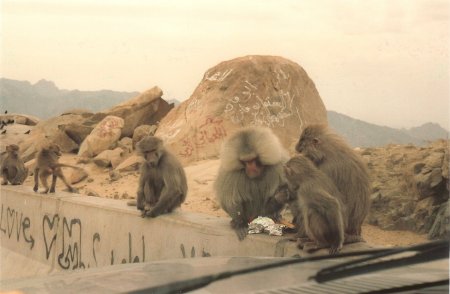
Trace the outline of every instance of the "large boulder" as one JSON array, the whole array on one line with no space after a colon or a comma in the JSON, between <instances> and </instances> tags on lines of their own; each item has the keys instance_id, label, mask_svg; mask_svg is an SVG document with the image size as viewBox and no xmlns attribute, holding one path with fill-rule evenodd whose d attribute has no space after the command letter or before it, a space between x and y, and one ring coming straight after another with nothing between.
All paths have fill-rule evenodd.
<instances>
[{"instance_id":1,"label":"large boulder","mask_svg":"<svg viewBox=\"0 0 450 294\"><path fill-rule=\"evenodd\" d=\"M85 126L87 125L77 123L77 124L73 123L62 126L60 126L60 129L65 132L68 137L78 144L81 144L88 135L92 132L93 128L92 126Z\"/></svg>"},{"instance_id":2,"label":"large boulder","mask_svg":"<svg viewBox=\"0 0 450 294\"><path fill-rule=\"evenodd\" d=\"M228 136L241 127L249 125L262 125L272 128L286 148L292 148L305 125L312 123L326 123L327 119L325 107L313 82L302 67L295 63L282 57L268 56L247 56L223 62L208 70L190 98L168 113L161 122L156 133L165 140L167 146L185 163L217 157L222 143Z\"/></svg>"},{"instance_id":3,"label":"large boulder","mask_svg":"<svg viewBox=\"0 0 450 294\"><path fill-rule=\"evenodd\" d=\"M84 157L93 157L97 155L115 145L121 136L122 129L124 126L124 121L122 118L114 116L107 116L101 121L95 127L82 143L78 151L78 155Z\"/></svg>"},{"instance_id":4,"label":"large boulder","mask_svg":"<svg viewBox=\"0 0 450 294\"><path fill-rule=\"evenodd\" d=\"M148 125L155 125L173 108L173 104L170 104L161 98L163 94L162 90L158 87L154 87L142 93L138 96L117 105L109 109L96 114L91 120L95 120L95 118L102 118L102 116L110 115L120 117L124 120L124 125L122 131L122 137L132 137L135 128L141 125L147 124Z\"/></svg>"}]
</instances>

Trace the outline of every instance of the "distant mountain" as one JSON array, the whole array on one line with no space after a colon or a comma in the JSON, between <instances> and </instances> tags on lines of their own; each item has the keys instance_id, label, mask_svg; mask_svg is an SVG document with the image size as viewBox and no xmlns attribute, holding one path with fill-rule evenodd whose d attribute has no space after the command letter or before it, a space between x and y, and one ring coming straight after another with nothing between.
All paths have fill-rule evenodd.
<instances>
[{"instance_id":1,"label":"distant mountain","mask_svg":"<svg viewBox=\"0 0 450 294\"><path fill-rule=\"evenodd\" d=\"M106 109L126 100L139 95L139 92L118 92L109 90L91 91L67 90L57 88L53 82L45 80L41 80L34 84L27 81L20 81L4 78L0 78L0 113L7 109L9 113L19 113L33 115L45 119L62 113L65 111L76 108L81 108L96 112Z\"/></svg>"},{"instance_id":2,"label":"distant mountain","mask_svg":"<svg viewBox=\"0 0 450 294\"><path fill-rule=\"evenodd\" d=\"M448 138L449 134L447 131L438 124L434 123L426 123L421 126L408 129L409 130L402 129L412 136L415 137L420 138L431 141L436 139L437 138Z\"/></svg>"},{"instance_id":3,"label":"distant mountain","mask_svg":"<svg viewBox=\"0 0 450 294\"><path fill-rule=\"evenodd\" d=\"M439 139L448 139L449 133L439 125L434 123L427 123L421 126L409 129L398 129L372 124L332 111L328 111L328 120L330 127L334 129L337 133L343 136L352 147L368 147L383 146L389 144L413 144L418 146L425 145L429 141L433 141Z\"/></svg>"}]
</instances>

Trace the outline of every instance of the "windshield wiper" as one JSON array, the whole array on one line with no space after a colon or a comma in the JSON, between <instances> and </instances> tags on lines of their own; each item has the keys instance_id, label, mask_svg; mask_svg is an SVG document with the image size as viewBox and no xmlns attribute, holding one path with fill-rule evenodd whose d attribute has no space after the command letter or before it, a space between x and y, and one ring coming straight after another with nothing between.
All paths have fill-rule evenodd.
<instances>
[{"instance_id":1,"label":"windshield wiper","mask_svg":"<svg viewBox=\"0 0 450 294\"><path fill-rule=\"evenodd\" d=\"M170 283L163 285L151 287L130 292L128 293L174 293L192 291L206 286L211 283L238 275L250 273L289 265L311 261L330 259L336 259L344 257L379 254L392 251L394 249L388 248L381 249L373 249L342 253L334 255L325 255L300 258L291 258L266 264L260 265L238 270L225 271L217 274L213 274L190 279Z\"/></svg>"},{"instance_id":2,"label":"windshield wiper","mask_svg":"<svg viewBox=\"0 0 450 294\"><path fill-rule=\"evenodd\" d=\"M440 240L403 248L396 248L389 251L376 253L370 256L328 267L318 271L316 275L309 278L320 283L356 275L364 274L375 271L404 266L441 259L449 257L449 240ZM418 252L411 256L403 256L386 260L380 260L378 259L406 252L414 252L414 251Z\"/></svg>"},{"instance_id":3,"label":"windshield wiper","mask_svg":"<svg viewBox=\"0 0 450 294\"><path fill-rule=\"evenodd\" d=\"M151 287L130 292L128 293L175 293L191 291L205 287L211 283L238 275L246 274L279 267L306 262L356 256L369 255L371 256L362 258L335 266L329 267L319 271L316 276L309 278L321 282L337 279L348 276L356 275L382 269L386 269L386 263L379 265L380 263L364 265L360 264L372 260L404 252L413 251L419 251L419 256L408 261L401 259L399 265L395 260L387 268L422 262L448 257L448 241L436 241L427 243L403 248L392 248L374 249L342 253L334 255L326 255L298 258L291 258L267 264L260 265L238 270L225 271L217 274L213 274L185 280L170 283L163 285Z\"/></svg>"}]
</instances>

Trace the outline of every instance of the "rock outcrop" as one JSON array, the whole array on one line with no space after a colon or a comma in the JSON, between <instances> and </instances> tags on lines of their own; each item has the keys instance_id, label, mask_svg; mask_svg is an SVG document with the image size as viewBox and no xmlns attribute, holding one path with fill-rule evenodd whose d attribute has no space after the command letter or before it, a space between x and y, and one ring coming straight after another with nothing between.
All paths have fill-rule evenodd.
<instances>
[{"instance_id":1,"label":"rock outcrop","mask_svg":"<svg viewBox=\"0 0 450 294\"><path fill-rule=\"evenodd\" d=\"M96 114L96 116L109 115L120 117L124 120L124 126L122 130L122 137L132 137L135 128L141 125L155 125L173 108L173 104L169 104L163 99L161 97L163 93L159 87L153 87L136 97L119 104L109 109ZM91 119L95 119L95 117Z\"/></svg>"},{"instance_id":2,"label":"rock outcrop","mask_svg":"<svg viewBox=\"0 0 450 294\"><path fill-rule=\"evenodd\" d=\"M269 56L247 56L223 62L208 70L190 98L168 113L159 125L156 135L165 139L166 145L185 163L217 157L222 143L226 137L241 127L249 125L260 125L272 128L279 137L284 146L291 149L304 126L310 123L327 123L325 107L314 84L302 67L295 63L281 57Z\"/></svg>"},{"instance_id":3,"label":"rock outcrop","mask_svg":"<svg viewBox=\"0 0 450 294\"><path fill-rule=\"evenodd\" d=\"M74 152L78 150L79 144L70 138L65 131L66 126L71 125L81 125L85 119L82 115L76 114L68 114L54 117L44 121L40 121L33 129L29 136L24 141L20 143L20 148L22 151L22 155L25 162L33 158L37 152L44 144L51 143L56 143L60 147L62 152Z\"/></svg>"},{"instance_id":4,"label":"rock outcrop","mask_svg":"<svg viewBox=\"0 0 450 294\"><path fill-rule=\"evenodd\" d=\"M384 148L370 148L362 150L362 155L367 159L373 182L372 207L367 221L371 224L378 225L383 229L400 230L407 230L428 234L430 238L450 238L450 229L448 221L449 189L449 152L448 141L440 140L422 148L411 145L391 145Z\"/></svg>"},{"instance_id":5,"label":"rock outcrop","mask_svg":"<svg viewBox=\"0 0 450 294\"><path fill-rule=\"evenodd\" d=\"M19 124L31 126L35 126L40 120L39 118L29 115L20 114L16 114L12 113L14 114L4 114L0 115L0 121L3 122L7 123L9 121L13 121L17 124Z\"/></svg>"}]
</instances>

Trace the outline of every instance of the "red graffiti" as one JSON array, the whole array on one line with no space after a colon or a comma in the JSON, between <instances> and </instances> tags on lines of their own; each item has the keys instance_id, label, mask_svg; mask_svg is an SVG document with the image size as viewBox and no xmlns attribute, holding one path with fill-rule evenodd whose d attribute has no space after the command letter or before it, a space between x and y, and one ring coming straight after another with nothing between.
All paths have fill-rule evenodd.
<instances>
[{"instance_id":1,"label":"red graffiti","mask_svg":"<svg viewBox=\"0 0 450 294\"><path fill-rule=\"evenodd\" d=\"M179 155L183 157L189 157L193 154L196 149L198 151L207 145L215 143L216 141L224 139L228 135L223 125L223 121L221 118L213 117L208 117L203 124L201 124L198 128L194 129L194 134L190 136L186 136L181 140L182 150Z\"/></svg>"},{"instance_id":2,"label":"red graffiti","mask_svg":"<svg viewBox=\"0 0 450 294\"><path fill-rule=\"evenodd\" d=\"M98 136L102 138L105 137L109 136L110 137L114 135L113 130L119 128L119 121L115 119L111 118L104 120L101 125L98 126L96 131Z\"/></svg>"}]
</instances>

